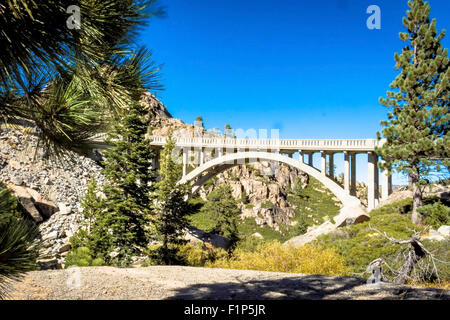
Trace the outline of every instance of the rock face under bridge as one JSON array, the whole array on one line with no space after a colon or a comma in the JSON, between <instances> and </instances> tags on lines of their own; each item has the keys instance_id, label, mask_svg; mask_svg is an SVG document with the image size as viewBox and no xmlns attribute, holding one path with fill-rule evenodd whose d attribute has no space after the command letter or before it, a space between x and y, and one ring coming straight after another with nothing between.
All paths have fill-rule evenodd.
<instances>
[{"instance_id":1,"label":"rock face under bridge","mask_svg":"<svg viewBox=\"0 0 450 320\"><path fill-rule=\"evenodd\" d=\"M266 174L270 169L270 163L265 161L239 165L220 173L201 188L198 193L202 199L206 200L207 195L216 187L221 184L230 185L233 191L233 196L238 202L242 212L242 218L255 218L256 223L261 226L266 225L278 231L281 224L289 224L291 219L295 214L294 210L287 200L289 189L297 179L301 182L303 189L309 183L309 176L302 171L280 162L278 169L272 174ZM215 138L214 134L206 130L199 124L195 125L185 124L181 120L172 118L170 114L162 104L149 94L142 98L152 116L151 125L154 129L151 135L158 136L167 136L171 130L174 137L196 137ZM248 200L247 204L240 202L242 193L246 193ZM269 201L273 206L268 208L263 205ZM341 206L340 202L336 198L336 205ZM191 159L192 163L199 159Z\"/></svg>"}]
</instances>

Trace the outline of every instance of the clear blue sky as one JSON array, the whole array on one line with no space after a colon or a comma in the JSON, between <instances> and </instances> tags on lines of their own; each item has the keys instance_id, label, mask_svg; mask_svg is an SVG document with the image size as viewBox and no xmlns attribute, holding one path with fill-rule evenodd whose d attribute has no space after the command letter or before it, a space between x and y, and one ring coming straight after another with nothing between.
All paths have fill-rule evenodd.
<instances>
[{"instance_id":1,"label":"clear blue sky","mask_svg":"<svg viewBox=\"0 0 450 320\"><path fill-rule=\"evenodd\" d=\"M154 61L163 64L161 81L166 90L156 93L174 117L193 124L196 116L202 115L206 128L222 128L228 123L234 128L251 129L280 129L280 138L375 138L381 120L386 119L387 109L378 103L379 96L384 96L396 74L393 57L405 45L398 39L398 33L404 30L402 19L407 9L407 0L164 0L159 0L167 9L167 18L152 20L149 27L142 32L141 41L154 52ZM450 28L450 0L429 0L432 17L436 18L438 31ZM366 10L369 5L378 5L381 9L381 30L369 30L366 26L367 15ZM361 165L358 169L357 180L366 181L367 168ZM445 47L450 48L450 33L442 42ZM394 176L394 183L402 182L399 176ZM342 170L338 157L338 171Z\"/></svg>"}]
</instances>

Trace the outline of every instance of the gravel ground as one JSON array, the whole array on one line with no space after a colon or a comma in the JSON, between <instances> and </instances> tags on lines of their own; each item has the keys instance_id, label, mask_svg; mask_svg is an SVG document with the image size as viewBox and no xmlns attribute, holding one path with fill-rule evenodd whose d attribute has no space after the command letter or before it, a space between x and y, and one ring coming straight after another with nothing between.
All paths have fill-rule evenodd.
<instances>
[{"instance_id":1,"label":"gravel ground","mask_svg":"<svg viewBox=\"0 0 450 320\"><path fill-rule=\"evenodd\" d=\"M87 267L74 269L38 271L30 272L19 282L12 282L8 299L27 300L55 299L60 300L85 300L98 299L103 300L130 299L134 300L147 299L153 300L170 299L390 299L439 299L450 300L450 290L441 290L429 288L416 288L386 284L380 286L366 285L364 279L349 277L338 277L240 270L199 268L175 266L153 266L154 267L120 269L111 267Z\"/></svg>"}]
</instances>

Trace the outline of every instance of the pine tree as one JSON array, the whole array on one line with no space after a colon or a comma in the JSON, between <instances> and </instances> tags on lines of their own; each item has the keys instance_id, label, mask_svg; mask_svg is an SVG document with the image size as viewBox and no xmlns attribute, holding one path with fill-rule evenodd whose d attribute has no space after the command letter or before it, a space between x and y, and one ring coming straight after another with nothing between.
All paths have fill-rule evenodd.
<instances>
[{"instance_id":1,"label":"pine tree","mask_svg":"<svg viewBox=\"0 0 450 320\"><path fill-rule=\"evenodd\" d=\"M216 222L216 224L212 231L212 232L230 239L231 243L231 247L233 247L239 239L239 234L237 226L237 222L240 212L238 205L232 194L232 190L230 186L224 184L219 186L208 195L206 204L203 206L202 210L205 214L210 215Z\"/></svg>"},{"instance_id":2,"label":"pine tree","mask_svg":"<svg viewBox=\"0 0 450 320\"><path fill-rule=\"evenodd\" d=\"M97 188L97 182L93 176L88 183L86 193L84 197L81 201L81 205L83 209L83 215L86 220L87 228L87 233L90 234L91 232L91 227L93 223L96 213L100 211L102 206L101 200L97 196L98 189Z\"/></svg>"},{"instance_id":3,"label":"pine tree","mask_svg":"<svg viewBox=\"0 0 450 320\"><path fill-rule=\"evenodd\" d=\"M450 157L449 124L450 117L449 110L450 74L448 52L440 43L446 34L444 30L438 35L436 29L436 20L429 21L430 5L422 0L413 0L408 3L410 9L402 21L408 32L400 32L400 39L407 43L401 54L395 53L396 69L402 71L390 85L391 91L387 91L387 99L380 98L380 103L387 107L392 108L388 115L389 120L380 122L384 128L381 134L388 140L384 145L376 150L387 162L381 166L387 168L392 166L396 170L408 175L413 192L413 202L412 221L417 224L420 220L417 208L422 205L422 193L421 186L424 182L424 178L432 169L440 171L442 165L449 167Z\"/></svg>"},{"instance_id":4,"label":"pine tree","mask_svg":"<svg viewBox=\"0 0 450 320\"><path fill-rule=\"evenodd\" d=\"M109 140L113 147L107 150L104 173L107 180L102 190L105 196L100 205L96 202L94 192L95 187L91 185L84 202L86 211L94 216L87 239L78 240L80 245L88 247L97 258L101 258L108 264L123 266L129 265L131 256L138 255L148 243L152 235L151 206L151 197L155 190L156 174L151 168L152 160L155 156L154 152L151 148L149 140L145 138L148 126L144 121L145 111L138 103L131 107L127 116L115 126Z\"/></svg>"},{"instance_id":5,"label":"pine tree","mask_svg":"<svg viewBox=\"0 0 450 320\"><path fill-rule=\"evenodd\" d=\"M188 215L192 213L192 210L186 199L189 189L187 185L181 185L176 183L182 178L182 169L181 164L176 164L173 158L174 154L175 144L170 135L160 157L160 164L159 175L161 180L157 184L157 189L154 204L154 208L156 216L156 229L158 232L158 237L162 240L162 245L158 253L160 261L165 264L170 264L177 261L176 254L176 245L184 242L181 237L189 225Z\"/></svg>"},{"instance_id":6,"label":"pine tree","mask_svg":"<svg viewBox=\"0 0 450 320\"><path fill-rule=\"evenodd\" d=\"M102 131L109 115L124 111L130 103L136 101L132 96L143 86L149 89L159 89L155 76L158 69L152 66L149 50L137 48L136 35L139 28L146 25L150 16L160 16L164 14L164 9L157 5L155 0L85 0L81 1L63 0L7 0L0 3L0 106L0 121L32 124L39 128L38 133L45 148L50 156L68 150L81 150L87 147L93 135ZM77 29L70 28L66 23L69 17L66 9L77 4L81 13L81 28Z\"/></svg>"}]
</instances>

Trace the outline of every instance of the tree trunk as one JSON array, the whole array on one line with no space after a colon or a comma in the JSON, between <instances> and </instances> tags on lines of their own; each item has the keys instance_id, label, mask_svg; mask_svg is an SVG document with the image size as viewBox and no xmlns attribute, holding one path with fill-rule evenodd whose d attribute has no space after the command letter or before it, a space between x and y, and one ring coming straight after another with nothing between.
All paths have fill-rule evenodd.
<instances>
[{"instance_id":1,"label":"tree trunk","mask_svg":"<svg viewBox=\"0 0 450 320\"><path fill-rule=\"evenodd\" d=\"M418 207L422 206L422 192L419 185L419 175L417 171L413 169L414 171L410 172L409 176L411 182L413 194L413 201L412 214L411 219L414 224L416 224L420 223L420 214L417 209L418 209Z\"/></svg>"}]
</instances>

